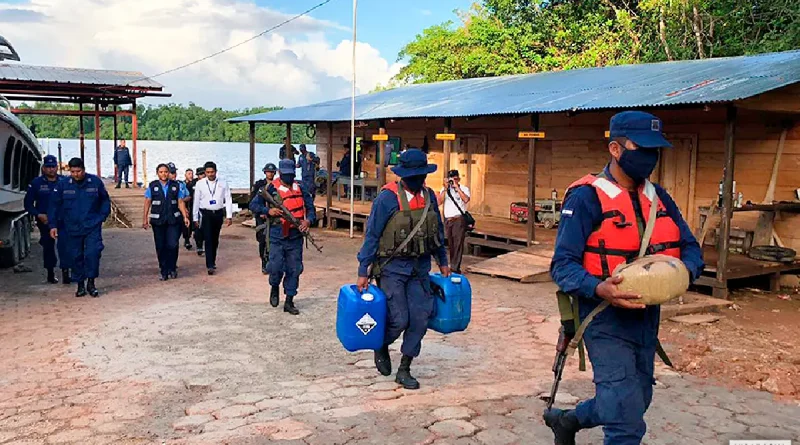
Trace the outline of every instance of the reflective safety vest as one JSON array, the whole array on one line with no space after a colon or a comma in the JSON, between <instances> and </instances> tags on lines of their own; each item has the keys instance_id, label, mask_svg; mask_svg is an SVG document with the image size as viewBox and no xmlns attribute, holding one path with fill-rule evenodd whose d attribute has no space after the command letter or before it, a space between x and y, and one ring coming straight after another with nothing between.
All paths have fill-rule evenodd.
<instances>
[{"instance_id":1,"label":"reflective safety vest","mask_svg":"<svg viewBox=\"0 0 800 445\"><path fill-rule=\"evenodd\" d=\"M389 190L397 196L400 209L393 215L386 225L379 241L378 258L396 257L418 257L430 253L441 245L438 234L439 222L434 207L437 203L431 203L424 222L413 238L402 250L395 253L395 251L408 237L422 217L426 203L426 198L430 199L430 189L423 187L423 191L414 195L410 201L405 191L398 181L384 185L383 190Z\"/></svg>"},{"instance_id":2,"label":"reflective safety vest","mask_svg":"<svg viewBox=\"0 0 800 445\"><path fill-rule=\"evenodd\" d=\"M573 188L585 185L593 186L601 204L603 220L587 239L583 257L583 267L591 274L601 279L605 279L611 276L618 265L623 264L638 258L644 227L654 200L658 205L654 229L645 254L661 254L680 258L680 231L676 223L668 215L664 206L657 197L655 186L649 180L639 187L638 196L641 207L643 221L641 227L637 220L631 194L603 176L587 175L569 186L567 193Z\"/></svg>"},{"instance_id":3,"label":"reflective safety vest","mask_svg":"<svg viewBox=\"0 0 800 445\"><path fill-rule=\"evenodd\" d=\"M151 203L150 212L149 216L151 225L177 224L180 220L181 214L178 207L179 183L169 179L164 187L158 179L149 184ZM166 187L166 193L163 192Z\"/></svg>"},{"instance_id":4,"label":"reflective safety vest","mask_svg":"<svg viewBox=\"0 0 800 445\"><path fill-rule=\"evenodd\" d=\"M305 204L303 194L298 182L294 182L291 187L284 185L279 179L275 179L272 183L282 203L295 218L302 221L306 217ZM282 230L284 237L288 236L291 228L296 227L285 218L281 218Z\"/></svg>"}]
</instances>

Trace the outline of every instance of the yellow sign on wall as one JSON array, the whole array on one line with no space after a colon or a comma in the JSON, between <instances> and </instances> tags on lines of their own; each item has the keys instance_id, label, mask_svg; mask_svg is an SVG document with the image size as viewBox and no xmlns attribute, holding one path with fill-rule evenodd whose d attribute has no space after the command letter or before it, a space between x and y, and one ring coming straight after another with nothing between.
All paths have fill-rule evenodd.
<instances>
[{"instance_id":1,"label":"yellow sign on wall","mask_svg":"<svg viewBox=\"0 0 800 445\"><path fill-rule=\"evenodd\" d=\"M521 139L541 139L545 138L545 132L519 132L518 134L518 138Z\"/></svg>"},{"instance_id":2,"label":"yellow sign on wall","mask_svg":"<svg viewBox=\"0 0 800 445\"><path fill-rule=\"evenodd\" d=\"M389 135L387 134L373 134L371 137L373 141L388 141L389 139Z\"/></svg>"},{"instance_id":3,"label":"yellow sign on wall","mask_svg":"<svg viewBox=\"0 0 800 445\"><path fill-rule=\"evenodd\" d=\"M454 141L456 138L456 134L452 134L448 133L446 134L436 134L435 138L436 140L445 141Z\"/></svg>"},{"instance_id":4,"label":"yellow sign on wall","mask_svg":"<svg viewBox=\"0 0 800 445\"><path fill-rule=\"evenodd\" d=\"M607 138L611 137L610 136L610 131L605 131L604 136Z\"/></svg>"}]
</instances>

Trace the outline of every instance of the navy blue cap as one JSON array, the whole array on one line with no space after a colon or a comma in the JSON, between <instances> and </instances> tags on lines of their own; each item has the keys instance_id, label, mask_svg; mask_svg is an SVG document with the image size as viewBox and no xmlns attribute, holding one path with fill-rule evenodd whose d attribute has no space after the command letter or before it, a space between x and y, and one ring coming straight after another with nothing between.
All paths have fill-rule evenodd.
<instances>
[{"instance_id":1,"label":"navy blue cap","mask_svg":"<svg viewBox=\"0 0 800 445\"><path fill-rule=\"evenodd\" d=\"M392 171L398 176L402 178L413 176L431 174L437 170L437 164L428 164L427 159L427 155L422 151L416 148L410 148L402 153L399 158L399 162L397 166L392 167Z\"/></svg>"},{"instance_id":2,"label":"navy blue cap","mask_svg":"<svg viewBox=\"0 0 800 445\"><path fill-rule=\"evenodd\" d=\"M167 164L167 168L168 167L170 173L177 173L177 169L174 163L171 162Z\"/></svg>"},{"instance_id":3,"label":"navy blue cap","mask_svg":"<svg viewBox=\"0 0 800 445\"><path fill-rule=\"evenodd\" d=\"M632 141L638 146L644 148L671 148L672 144L665 138L662 132L662 121L655 116L649 113L638 111L627 111L616 114L612 117L610 123L610 138L624 137Z\"/></svg>"},{"instance_id":4,"label":"navy blue cap","mask_svg":"<svg viewBox=\"0 0 800 445\"><path fill-rule=\"evenodd\" d=\"M277 171L277 167L272 163L267 163L262 170L264 172L275 172Z\"/></svg>"},{"instance_id":5,"label":"navy blue cap","mask_svg":"<svg viewBox=\"0 0 800 445\"><path fill-rule=\"evenodd\" d=\"M43 166L46 167L58 167L58 163L57 158L53 155L48 155L44 157L43 162Z\"/></svg>"},{"instance_id":6,"label":"navy blue cap","mask_svg":"<svg viewBox=\"0 0 800 445\"><path fill-rule=\"evenodd\" d=\"M279 172L282 174L296 174L296 165L294 161L290 159L282 159L279 163Z\"/></svg>"}]
</instances>

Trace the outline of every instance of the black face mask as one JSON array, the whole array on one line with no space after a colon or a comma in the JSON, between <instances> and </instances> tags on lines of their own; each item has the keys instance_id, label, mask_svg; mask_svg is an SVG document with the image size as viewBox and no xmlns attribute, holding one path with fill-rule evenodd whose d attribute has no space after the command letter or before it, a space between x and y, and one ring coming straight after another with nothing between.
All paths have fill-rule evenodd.
<instances>
[{"instance_id":1,"label":"black face mask","mask_svg":"<svg viewBox=\"0 0 800 445\"><path fill-rule=\"evenodd\" d=\"M427 175L414 175L416 176L411 176L403 178L403 182L408 189L413 193L417 193L421 190L426 179Z\"/></svg>"},{"instance_id":2,"label":"black face mask","mask_svg":"<svg viewBox=\"0 0 800 445\"><path fill-rule=\"evenodd\" d=\"M651 175L657 165L659 158L659 153L657 149L646 149L630 150L623 147L623 151L618 162L619 165L625 174L629 176L636 184L641 183Z\"/></svg>"},{"instance_id":3,"label":"black face mask","mask_svg":"<svg viewBox=\"0 0 800 445\"><path fill-rule=\"evenodd\" d=\"M294 174L281 174L280 178L282 182L283 182L290 185L294 183L296 175Z\"/></svg>"}]
</instances>

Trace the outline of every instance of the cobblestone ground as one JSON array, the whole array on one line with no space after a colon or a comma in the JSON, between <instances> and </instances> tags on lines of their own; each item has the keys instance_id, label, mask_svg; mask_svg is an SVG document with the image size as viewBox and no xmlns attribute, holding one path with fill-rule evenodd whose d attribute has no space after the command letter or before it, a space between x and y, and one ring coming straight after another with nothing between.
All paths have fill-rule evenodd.
<instances>
[{"instance_id":1,"label":"cobblestone ground","mask_svg":"<svg viewBox=\"0 0 800 445\"><path fill-rule=\"evenodd\" d=\"M44 285L40 272L16 275L0 270L0 444L304 444L308 445L379 444L549 444L553 439L539 418L544 406L537 395L549 389L555 328L552 285L526 285L478 276L471 277L474 293L473 321L467 332L445 337L431 332L413 369L424 387L414 392L399 389L391 377L380 377L372 366L371 353L347 354L335 340L335 303L338 286L354 279L357 243L335 234L323 235L325 256L309 251L298 303L303 315L293 318L266 305L266 280L260 273L252 231L237 227L224 230L218 275L206 276L201 258L182 250L178 281L158 282L150 232L120 229L106 231L99 299L74 299L72 287ZM729 439L800 439L800 406L774 402L768 393L729 390L660 369L653 404L647 415L647 444L727 444ZM592 395L591 373L577 373L573 360L562 385L564 406ZM602 431L594 430L579 434L579 443L602 443ZM38 270L38 255L28 261ZM400 361L396 348L392 359Z\"/></svg>"}]
</instances>

